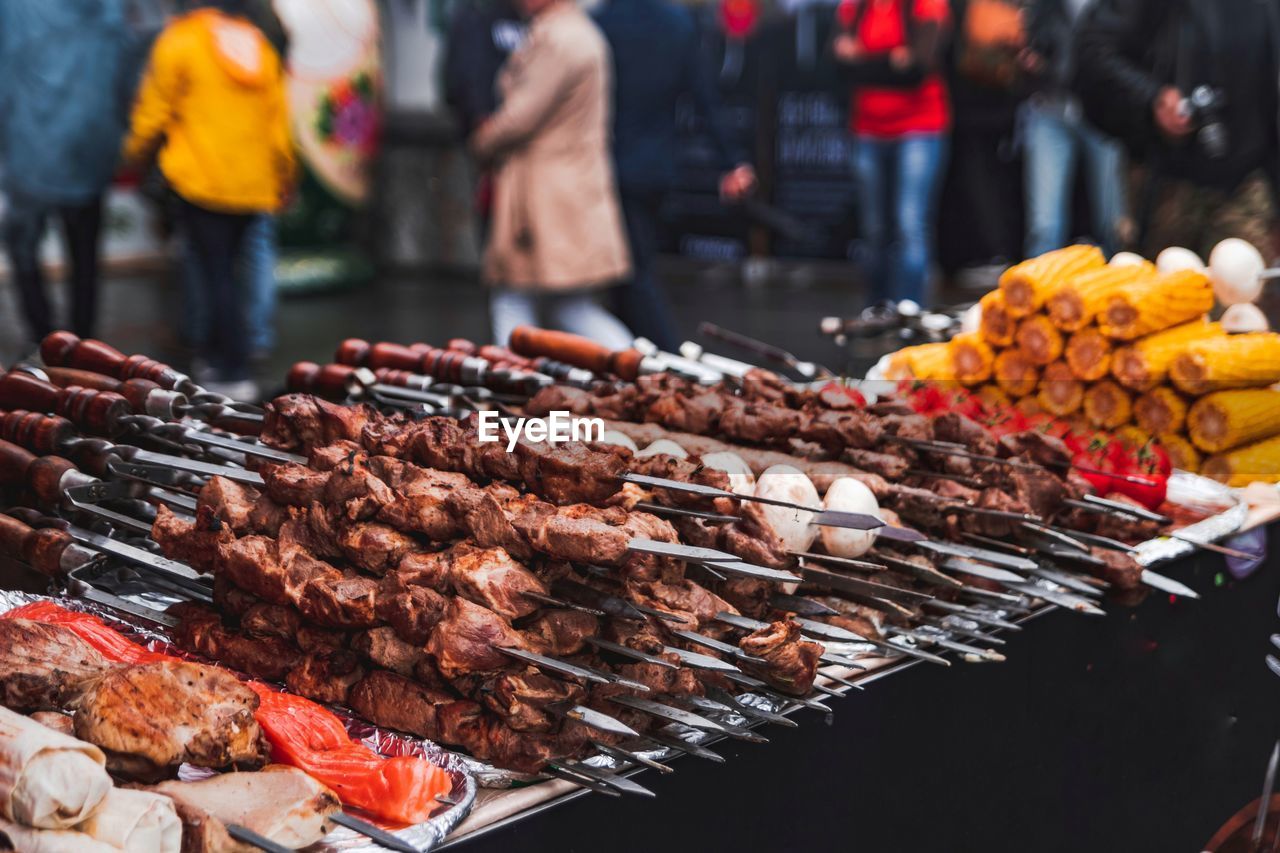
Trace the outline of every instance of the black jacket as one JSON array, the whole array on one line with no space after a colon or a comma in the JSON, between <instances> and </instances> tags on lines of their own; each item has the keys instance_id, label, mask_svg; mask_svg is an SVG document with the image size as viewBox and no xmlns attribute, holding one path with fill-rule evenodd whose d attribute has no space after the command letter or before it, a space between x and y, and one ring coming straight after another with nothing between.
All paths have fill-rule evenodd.
<instances>
[{"instance_id":1,"label":"black jacket","mask_svg":"<svg viewBox=\"0 0 1280 853\"><path fill-rule=\"evenodd\" d=\"M617 182L623 191L665 191L676 182L678 145L677 115L680 98L688 96L703 122L715 151L719 168L726 171L747 158L734 144L720 110L720 100L701 30L692 10L667 0L608 0L595 12L595 20L609 43L614 63L614 122L613 143Z\"/></svg>"},{"instance_id":2,"label":"black jacket","mask_svg":"<svg viewBox=\"0 0 1280 853\"><path fill-rule=\"evenodd\" d=\"M523 37L525 26L511 0L465 0L458 8L451 22L443 68L443 88L446 102L453 110L464 136L468 136L479 124L497 109L496 77L501 67Z\"/></svg>"},{"instance_id":3,"label":"black jacket","mask_svg":"<svg viewBox=\"0 0 1280 853\"><path fill-rule=\"evenodd\" d=\"M1078 30L1075 87L1090 121L1103 131L1124 141L1132 153L1165 174L1227 188L1261 165L1274 172L1276 156L1276 131L1280 106L1280 0L1100 0L1087 13ZM1231 130L1231 154L1225 161L1213 162L1192 139L1172 143L1159 132L1154 121L1153 104L1162 87L1175 85L1185 94L1206 83L1227 92L1226 124Z\"/></svg>"}]
</instances>

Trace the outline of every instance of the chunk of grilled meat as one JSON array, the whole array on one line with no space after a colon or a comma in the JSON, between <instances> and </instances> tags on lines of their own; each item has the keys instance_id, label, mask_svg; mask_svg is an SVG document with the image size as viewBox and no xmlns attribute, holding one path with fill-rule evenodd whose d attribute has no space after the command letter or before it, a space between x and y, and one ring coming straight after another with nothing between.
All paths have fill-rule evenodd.
<instances>
[{"instance_id":1,"label":"chunk of grilled meat","mask_svg":"<svg viewBox=\"0 0 1280 853\"><path fill-rule=\"evenodd\" d=\"M168 613L179 621L174 634L175 642L182 648L223 664L254 677L274 681L283 681L287 674L300 663L302 654L291 638L271 636L250 637L225 627L218 612L201 604L182 602L169 607Z\"/></svg>"},{"instance_id":2,"label":"chunk of grilled meat","mask_svg":"<svg viewBox=\"0 0 1280 853\"><path fill-rule=\"evenodd\" d=\"M58 710L68 707L94 679L99 677L112 666L100 653L73 632L61 626L44 624L24 619L0 619L0 705L24 713L43 710Z\"/></svg>"},{"instance_id":3,"label":"chunk of grilled meat","mask_svg":"<svg viewBox=\"0 0 1280 853\"><path fill-rule=\"evenodd\" d=\"M111 669L87 689L78 700L74 721L76 736L102 748L107 754L145 762L155 768L176 768L181 762L209 768L262 766L267 758L267 742L253 715L259 701L257 695L226 670L187 662L161 662Z\"/></svg>"},{"instance_id":4,"label":"chunk of grilled meat","mask_svg":"<svg viewBox=\"0 0 1280 853\"><path fill-rule=\"evenodd\" d=\"M800 638L800 627L789 619L772 623L744 637L738 645L744 653L765 660L767 665L743 661L743 668L786 693L803 696L812 689L823 650L821 645Z\"/></svg>"}]
</instances>

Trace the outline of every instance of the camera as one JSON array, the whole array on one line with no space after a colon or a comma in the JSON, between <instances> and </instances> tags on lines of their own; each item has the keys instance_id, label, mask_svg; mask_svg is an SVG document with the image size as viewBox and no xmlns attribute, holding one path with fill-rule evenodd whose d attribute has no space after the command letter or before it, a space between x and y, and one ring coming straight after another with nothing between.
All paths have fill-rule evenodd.
<instances>
[{"instance_id":1,"label":"camera","mask_svg":"<svg viewBox=\"0 0 1280 853\"><path fill-rule=\"evenodd\" d=\"M1196 130L1196 139L1202 150L1209 158L1217 160L1226 158L1229 152L1229 135L1224 119L1226 96L1222 90L1208 85L1201 85L1193 89L1189 96L1183 99L1180 108Z\"/></svg>"}]
</instances>

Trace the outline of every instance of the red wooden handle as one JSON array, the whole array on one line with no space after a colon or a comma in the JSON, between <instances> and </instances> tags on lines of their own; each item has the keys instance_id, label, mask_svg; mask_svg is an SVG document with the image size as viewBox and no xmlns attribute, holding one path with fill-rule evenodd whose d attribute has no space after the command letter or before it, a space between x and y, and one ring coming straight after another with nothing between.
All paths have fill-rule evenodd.
<instances>
[{"instance_id":1,"label":"red wooden handle","mask_svg":"<svg viewBox=\"0 0 1280 853\"><path fill-rule=\"evenodd\" d=\"M528 357L546 357L598 373L613 373L626 380L633 381L639 376L639 370L643 355L636 350L612 351L584 337L568 333L527 326L519 326L511 333L510 348L517 354Z\"/></svg>"},{"instance_id":2,"label":"red wooden handle","mask_svg":"<svg viewBox=\"0 0 1280 853\"><path fill-rule=\"evenodd\" d=\"M340 364L330 364L322 367L312 362L300 362L293 366L287 375L287 386L290 391L296 393L310 393L330 399L341 400L348 396L347 383L350 377L358 368Z\"/></svg>"},{"instance_id":3,"label":"red wooden handle","mask_svg":"<svg viewBox=\"0 0 1280 853\"><path fill-rule=\"evenodd\" d=\"M62 575L62 557L67 547L72 544L72 537L64 531L54 528L36 529L8 515L0 515L0 553L30 565L42 574L55 578Z\"/></svg>"},{"instance_id":4,"label":"red wooden handle","mask_svg":"<svg viewBox=\"0 0 1280 853\"><path fill-rule=\"evenodd\" d=\"M335 353L334 361L339 364L358 366L365 366L372 346L368 341L356 338L349 338L341 342Z\"/></svg>"},{"instance_id":5,"label":"red wooden handle","mask_svg":"<svg viewBox=\"0 0 1280 853\"><path fill-rule=\"evenodd\" d=\"M100 434L113 432L119 419L132 411L129 401L118 393L87 388L73 387L64 389L23 372L11 372L0 377L0 409L10 410L21 409L62 415L86 432Z\"/></svg>"},{"instance_id":6,"label":"red wooden handle","mask_svg":"<svg viewBox=\"0 0 1280 853\"><path fill-rule=\"evenodd\" d=\"M64 418L21 410L0 413L0 440L12 442L40 455L59 453L65 442L76 437L77 433L72 423Z\"/></svg>"},{"instance_id":7,"label":"red wooden handle","mask_svg":"<svg viewBox=\"0 0 1280 853\"><path fill-rule=\"evenodd\" d=\"M417 372L422 361L422 354L404 346L392 343L380 342L371 347L363 365L372 368L387 368Z\"/></svg>"},{"instance_id":8,"label":"red wooden handle","mask_svg":"<svg viewBox=\"0 0 1280 853\"><path fill-rule=\"evenodd\" d=\"M98 373L90 371L64 367L44 367L44 371L54 385L65 388L74 386L99 390L119 392L123 384L120 380Z\"/></svg>"},{"instance_id":9,"label":"red wooden handle","mask_svg":"<svg viewBox=\"0 0 1280 853\"><path fill-rule=\"evenodd\" d=\"M42 358L46 364L57 367L68 367L100 373L121 380L136 378L146 379L154 382L163 388L172 389L183 376L169 366L141 355L126 356L111 346L96 340L82 340L70 332L60 331L51 333L42 342L40 348Z\"/></svg>"},{"instance_id":10,"label":"red wooden handle","mask_svg":"<svg viewBox=\"0 0 1280 853\"><path fill-rule=\"evenodd\" d=\"M57 456L42 456L38 457L25 448L7 441L0 440L0 485L29 490L33 493L42 507L55 508L61 504L61 486L64 474L69 470L75 470L76 466L69 461Z\"/></svg>"}]
</instances>

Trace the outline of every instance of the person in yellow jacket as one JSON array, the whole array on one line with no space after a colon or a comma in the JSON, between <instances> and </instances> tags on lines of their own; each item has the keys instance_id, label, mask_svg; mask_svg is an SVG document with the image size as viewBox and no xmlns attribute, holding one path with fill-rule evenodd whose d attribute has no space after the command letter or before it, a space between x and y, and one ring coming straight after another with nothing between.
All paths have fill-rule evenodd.
<instances>
[{"instance_id":1,"label":"person in yellow jacket","mask_svg":"<svg viewBox=\"0 0 1280 853\"><path fill-rule=\"evenodd\" d=\"M207 293L209 327L199 353L213 371L204 384L212 390L243 398L255 396L257 390L250 379L243 313L235 278L235 263L247 228L255 215L279 211L292 186L296 164L291 137L281 61L265 37L244 15L245 0L211 0L168 24L155 43L132 116L123 156L129 163L142 164L155 155L164 178L181 201L181 218Z\"/></svg>"}]
</instances>

